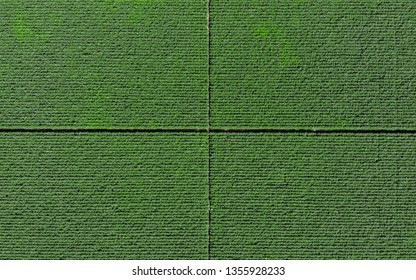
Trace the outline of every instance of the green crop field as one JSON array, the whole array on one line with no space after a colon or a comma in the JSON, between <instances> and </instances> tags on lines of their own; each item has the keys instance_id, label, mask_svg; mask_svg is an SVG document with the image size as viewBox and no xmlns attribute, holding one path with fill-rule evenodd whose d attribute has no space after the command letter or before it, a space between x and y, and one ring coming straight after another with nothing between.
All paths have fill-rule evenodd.
<instances>
[{"instance_id":1,"label":"green crop field","mask_svg":"<svg viewBox=\"0 0 416 280\"><path fill-rule=\"evenodd\" d=\"M240 127L245 128L262 127L285 128L301 127L312 128L416 128L416 116L415 86L416 82L416 5L414 0L393 0L389 1L367 0L243 0L218 1L213 0L212 5L211 79L212 83L212 126L217 127Z\"/></svg>"},{"instance_id":2,"label":"green crop field","mask_svg":"<svg viewBox=\"0 0 416 280\"><path fill-rule=\"evenodd\" d=\"M91 0L0 0L0 259L382 259L416 259L416 2L412 0Z\"/></svg>"},{"instance_id":3,"label":"green crop field","mask_svg":"<svg viewBox=\"0 0 416 280\"><path fill-rule=\"evenodd\" d=\"M206 258L207 236L207 137L199 134L139 134L79 133L75 134L55 133L20 133L1 135L0 140L0 226L0 259L10 258L15 259L138 259L178 258L183 259Z\"/></svg>"},{"instance_id":4,"label":"green crop field","mask_svg":"<svg viewBox=\"0 0 416 280\"><path fill-rule=\"evenodd\" d=\"M90 127L138 127L142 128L157 127L198 127L205 124L207 109L207 47L205 1L186 1L114 0L96 1L64 0L50 1L0 0L0 79L1 101L0 127Z\"/></svg>"},{"instance_id":5,"label":"green crop field","mask_svg":"<svg viewBox=\"0 0 416 280\"><path fill-rule=\"evenodd\" d=\"M416 175L416 167L414 163L416 155L416 135L316 134L221 134L212 135L211 183L212 227L212 257L217 259L379 259L416 258Z\"/></svg>"}]
</instances>

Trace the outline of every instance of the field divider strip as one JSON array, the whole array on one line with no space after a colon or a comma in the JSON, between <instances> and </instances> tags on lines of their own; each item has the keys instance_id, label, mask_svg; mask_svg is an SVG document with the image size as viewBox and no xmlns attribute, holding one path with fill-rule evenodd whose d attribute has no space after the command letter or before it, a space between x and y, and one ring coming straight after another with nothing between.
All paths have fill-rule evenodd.
<instances>
[{"instance_id":1,"label":"field divider strip","mask_svg":"<svg viewBox=\"0 0 416 280\"><path fill-rule=\"evenodd\" d=\"M330 134L334 133L347 134L416 134L416 129L312 129L302 128L296 129L285 128L281 129L267 128L215 128L211 128L211 132L218 133L301 133L324 134Z\"/></svg>"},{"instance_id":2,"label":"field divider strip","mask_svg":"<svg viewBox=\"0 0 416 280\"><path fill-rule=\"evenodd\" d=\"M208 149L207 177L208 199L207 203L208 211L207 240L207 259L210 260L211 258L211 205L211 78L211 17L211 0L207 0L207 127L208 145Z\"/></svg>"},{"instance_id":3,"label":"field divider strip","mask_svg":"<svg viewBox=\"0 0 416 280\"><path fill-rule=\"evenodd\" d=\"M305 129L284 129L262 128L211 128L206 128L130 128L132 129L124 128L0 128L0 133L75 133L79 132L104 133L205 133L209 134L216 133L307 133L320 134L343 133L347 134L351 133L356 134L416 134L416 129Z\"/></svg>"},{"instance_id":4,"label":"field divider strip","mask_svg":"<svg viewBox=\"0 0 416 280\"><path fill-rule=\"evenodd\" d=\"M130 128L132 129L126 128L0 128L0 133L5 133L18 132L25 133L23 132L44 133L75 133L80 132L103 133L206 133L208 129L204 128Z\"/></svg>"}]
</instances>

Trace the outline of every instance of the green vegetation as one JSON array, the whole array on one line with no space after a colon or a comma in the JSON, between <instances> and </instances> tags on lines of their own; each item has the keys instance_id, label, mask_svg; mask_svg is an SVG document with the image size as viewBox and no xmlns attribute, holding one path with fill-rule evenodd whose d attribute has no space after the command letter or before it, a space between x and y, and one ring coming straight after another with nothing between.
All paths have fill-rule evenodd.
<instances>
[{"instance_id":1,"label":"green vegetation","mask_svg":"<svg viewBox=\"0 0 416 280\"><path fill-rule=\"evenodd\" d=\"M24 42L34 37L34 33L32 29L28 26L26 22L21 16L17 16L13 24L14 32L14 34L16 38L19 42Z\"/></svg>"},{"instance_id":2,"label":"green vegetation","mask_svg":"<svg viewBox=\"0 0 416 280\"><path fill-rule=\"evenodd\" d=\"M416 99L416 2L411 0L194 0L1 0L0 5L0 259L398 259L416 259ZM373 129L408 129L403 133L384 133ZM287 130L300 129L311 133L291 133ZM267 133L247 130L273 128ZM339 134L332 129L352 129ZM315 133L320 128L328 131Z\"/></svg>"},{"instance_id":3,"label":"green vegetation","mask_svg":"<svg viewBox=\"0 0 416 280\"><path fill-rule=\"evenodd\" d=\"M416 81L416 62L415 58L416 40L415 2L408 0L401 1L355 0L351 1L315 0L237 0L225 1L213 0L211 10L211 79L212 86L211 113L213 126L219 128L256 128L260 127L281 128L416 128L414 114L416 107L414 85Z\"/></svg>"},{"instance_id":4,"label":"green vegetation","mask_svg":"<svg viewBox=\"0 0 416 280\"><path fill-rule=\"evenodd\" d=\"M202 134L163 134L59 133L11 133L0 135L0 254L0 259L207 259L207 136Z\"/></svg>"},{"instance_id":5,"label":"green vegetation","mask_svg":"<svg viewBox=\"0 0 416 280\"><path fill-rule=\"evenodd\" d=\"M416 255L413 244L415 239L416 184L414 160L416 156L416 135L372 134L272 134L232 134L222 133L211 135L211 189L212 221L211 250L213 259L414 259Z\"/></svg>"},{"instance_id":6,"label":"green vegetation","mask_svg":"<svg viewBox=\"0 0 416 280\"><path fill-rule=\"evenodd\" d=\"M207 63L206 2L202 0L149 1L145 0L107 0L103 1L57 0L52 3L47 1L0 1L0 65L8 63L9 67L7 73L1 73L0 82L1 101L0 127L65 127L70 128L85 127L120 128L125 127L146 128L200 127L206 125L207 82L206 67Z\"/></svg>"}]
</instances>

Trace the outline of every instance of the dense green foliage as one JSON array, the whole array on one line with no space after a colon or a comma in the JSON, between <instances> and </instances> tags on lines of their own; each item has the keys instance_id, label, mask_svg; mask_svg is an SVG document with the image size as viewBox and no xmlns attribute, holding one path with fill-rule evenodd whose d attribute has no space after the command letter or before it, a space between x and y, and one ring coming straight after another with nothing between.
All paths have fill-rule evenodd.
<instances>
[{"instance_id":1,"label":"dense green foliage","mask_svg":"<svg viewBox=\"0 0 416 280\"><path fill-rule=\"evenodd\" d=\"M199 127L205 125L207 113L207 65L206 2L202 0L151 1L147 0L104 0L100 1L56 0L52 1L2 0L0 4L0 127L133 127L137 128L162 127Z\"/></svg>"},{"instance_id":2,"label":"dense green foliage","mask_svg":"<svg viewBox=\"0 0 416 280\"><path fill-rule=\"evenodd\" d=\"M412 0L365 0L233 0L227 1L213 0L211 10L211 78L212 88L211 113L213 127L226 127L321 128L382 128L416 128L415 110L416 58L416 2Z\"/></svg>"},{"instance_id":3,"label":"dense green foliage","mask_svg":"<svg viewBox=\"0 0 416 280\"><path fill-rule=\"evenodd\" d=\"M416 2L411 0L75 0L0 0L0 259L387 259L416 258L416 129L416 91ZM382 129L391 130L406 129L405 133L384 133ZM291 133L298 128L304 129L310 133Z\"/></svg>"},{"instance_id":4,"label":"dense green foliage","mask_svg":"<svg viewBox=\"0 0 416 280\"><path fill-rule=\"evenodd\" d=\"M350 134L309 134L212 134L211 183L212 229L211 242L212 258L217 259L416 259L416 176L416 166L414 162L416 155L416 135Z\"/></svg>"},{"instance_id":5,"label":"dense green foliage","mask_svg":"<svg viewBox=\"0 0 416 280\"><path fill-rule=\"evenodd\" d=\"M0 259L206 259L207 245L207 136L199 134L122 134L92 133L86 134L46 133L12 134L0 135Z\"/></svg>"}]
</instances>

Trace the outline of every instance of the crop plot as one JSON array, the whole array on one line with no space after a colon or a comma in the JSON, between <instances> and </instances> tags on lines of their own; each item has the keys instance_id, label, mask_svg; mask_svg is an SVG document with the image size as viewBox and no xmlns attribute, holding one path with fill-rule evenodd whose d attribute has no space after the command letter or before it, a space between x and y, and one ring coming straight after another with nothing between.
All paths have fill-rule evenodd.
<instances>
[{"instance_id":1,"label":"crop plot","mask_svg":"<svg viewBox=\"0 0 416 280\"><path fill-rule=\"evenodd\" d=\"M0 259L205 259L207 249L207 179L206 175L207 161L207 137L200 134L142 134L80 133L69 135L65 133L31 133L17 134L11 133L0 137Z\"/></svg>"},{"instance_id":2,"label":"crop plot","mask_svg":"<svg viewBox=\"0 0 416 280\"><path fill-rule=\"evenodd\" d=\"M0 1L0 86L1 98L0 127L58 127L121 128L125 127L146 128L198 127L206 124L207 105L207 70L206 2L197 0L191 1L180 0L172 1L123 0L87 1L58 0L53 2L41 1Z\"/></svg>"},{"instance_id":3,"label":"crop plot","mask_svg":"<svg viewBox=\"0 0 416 280\"><path fill-rule=\"evenodd\" d=\"M211 255L213 259L412 259L416 257L415 246L416 181L414 160L416 156L415 135L351 134L293 134L289 133L243 134L222 134L212 135L211 181L212 231Z\"/></svg>"},{"instance_id":4,"label":"crop plot","mask_svg":"<svg viewBox=\"0 0 416 280\"><path fill-rule=\"evenodd\" d=\"M414 1L343 1L243 0L219 1L213 0L211 11L211 78L212 87L211 109L213 127L268 128L345 128L354 129L377 128L416 128L414 89L416 74L416 57L414 51L416 47L416 5Z\"/></svg>"}]
</instances>

